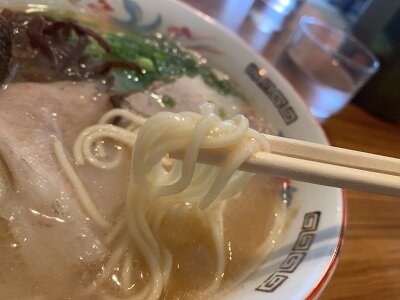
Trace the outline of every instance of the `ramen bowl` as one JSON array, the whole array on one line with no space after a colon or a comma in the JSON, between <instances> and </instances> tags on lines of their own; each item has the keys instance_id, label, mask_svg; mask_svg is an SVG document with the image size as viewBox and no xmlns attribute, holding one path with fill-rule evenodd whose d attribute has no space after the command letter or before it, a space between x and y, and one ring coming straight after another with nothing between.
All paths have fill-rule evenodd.
<instances>
[{"instance_id":1,"label":"ramen bowl","mask_svg":"<svg viewBox=\"0 0 400 300\"><path fill-rule=\"evenodd\" d=\"M327 140L318 124L310 114L300 97L275 68L258 55L237 37L220 26L208 16L187 6L176 0L134 0L96 1L92 0L46 1L14 1L2 1L3 4L27 6L29 10L57 9L76 10L86 13L106 15L120 25L135 31L168 33L174 35L183 46L199 52L208 60L210 64L228 74L239 90L244 94L260 117L268 121L280 136L326 144ZM287 180L282 180L281 195L288 206L288 214L285 227L273 250L251 275L223 295L228 299L311 299L317 297L329 280L336 266L343 237L345 218L344 197L340 189Z\"/></svg>"}]
</instances>

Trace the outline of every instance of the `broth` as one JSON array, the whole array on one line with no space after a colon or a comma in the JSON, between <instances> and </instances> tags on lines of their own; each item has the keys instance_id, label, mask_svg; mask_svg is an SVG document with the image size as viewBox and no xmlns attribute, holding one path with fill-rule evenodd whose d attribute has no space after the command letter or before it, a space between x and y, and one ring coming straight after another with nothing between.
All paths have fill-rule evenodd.
<instances>
[{"instance_id":1,"label":"broth","mask_svg":"<svg viewBox=\"0 0 400 300\"><path fill-rule=\"evenodd\" d=\"M240 195L230 200L225 204L224 223L226 238L225 254L227 258L227 266L221 291L229 287L239 278L243 277L254 269L266 256L279 236L285 214L284 207L277 194L276 186L271 179L256 175ZM213 279L215 260L215 252L208 228L197 218L190 207L184 212L171 212L164 221L163 238L174 254L175 262L172 280L163 294L161 299L201 299L202 292ZM101 261L88 265L76 264L70 271L72 275L69 281L61 284L61 277L57 289L47 285L47 276L58 277L57 273L48 273L38 278L37 274L26 265L23 256L20 252L21 244L14 238L5 220L0 218L0 260L1 264L0 273L0 294L8 299L25 299L35 297L39 299L92 299L86 295L80 296L94 278L103 265ZM146 278L146 267L141 258L137 257L134 262L138 272L134 276L138 288ZM119 273L116 269L113 278L108 282L103 289L106 293L114 293L120 295L118 291ZM100 299L101 293L92 295L93 299Z\"/></svg>"},{"instance_id":2,"label":"broth","mask_svg":"<svg viewBox=\"0 0 400 300\"><path fill-rule=\"evenodd\" d=\"M111 30L118 30L108 24L102 33L90 33L87 51L78 53L92 71L88 72L78 69L66 71L69 67L59 67L77 50L70 47L55 69L52 60L33 43L29 44L24 32L29 30L29 22L38 22L50 32L43 31L45 41L58 34L53 27L64 26L60 32L75 30L75 35L69 36L75 44L83 29L65 21L59 21L60 15L49 20L48 13L42 16L29 15L26 24L22 21L26 16L3 11L3 16L14 21L13 62L16 72L12 82L0 95L0 131L0 154L5 166L0 169L0 180L6 182L4 191L0 191L0 294L6 299L107 299L115 297L127 298L140 292L150 279L148 264L137 250L129 262L134 267L131 276L133 284L127 293L121 290L121 274L123 266L114 267L110 278L100 286L93 288L93 283L104 270L112 256L116 244L106 245L107 234L88 216L78 200L77 192L58 163L53 148L53 137L62 139L69 160L101 213L114 226L124 208L129 182L131 157L128 147L106 140L101 141L112 146L106 151L115 152L116 148L123 154L120 166L110 170L96 168L90 165L77 166L73 160L73 142L81 131L92 125L114 106L128 110L137 110L135 99L140 99L142 115L146 116L146 102L151 101L151 112L160 111L198 110L199 103L210 101L197 95L213 95L217 111L221 118L228 118L239 112L245 114L251 121L252 126L259 130L269 127L260 121L226 76L222 76L199 58L164 37L135 35L120 29L120 33L131 43L138 43L144 48L132 56L129 51L119 56L114 52L105 53L100 49L97 34L116 47L129 47ZM256 174L239 194L223 202L224 257L226 265L221 284L216 293L234 286L254 270L266 257L279 237L285 218L285 204L281 201L276 181ZM169 282L163 289L160 299L199 299L212 296L216 291L208 292L215 279L217 256L210 226L201 210L195 206L181 204L170 209L163 219L159 239L172 254L172 269ZM171 63L157 61L160 51L171 56ZM111 56L114 60L106 73L99 72L96 68L110 62ZM130 64L114 63L123 58L132 60ZM79 20L85 19L87 24L96 22L80 16L74 16ZM198 100L187 106L185 97ZM115 244L124 239L122 235L115 238ZM137 65L149 73L136 71ZM113 122L119 126L122 121L118 118ZM37 73L43 64L44 73ZM192 91L184 90L189 85ZM141 52L145 48L147 57ZM130 242L129 247L137 247Z\"/></svg>"}]
</instances>

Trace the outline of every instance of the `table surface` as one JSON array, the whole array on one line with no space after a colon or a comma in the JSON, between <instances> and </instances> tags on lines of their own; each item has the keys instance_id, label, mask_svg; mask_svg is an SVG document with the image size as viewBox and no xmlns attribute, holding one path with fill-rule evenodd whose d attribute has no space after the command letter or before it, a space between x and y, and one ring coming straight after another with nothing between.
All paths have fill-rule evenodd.
<instances>
[{"instance_id":1,"label":"table surface","mask_svg":"<svg viewBox=\"0 0 400 300\"><path fill-rule=\"evenodd\" d=\"M344 243L337 268L330 282L322 294L320 299L400 299L400 198L348 190L346 194L347 198L347 226ZM327 121L323 127L332 145L351 149L400 158L400 125L389 124L370 115L355 105L350 104L341 112ZM285 22L285 28L276 34L263 33L257 30L248 14L254 0L182 0L216 19L226 27L238 34L269 61L274 62L282 46L302 14L311 14L321 17L320 12L309 6L302 6L295 15L289 17L291 22Z\"/></svg>"}]
</instances>

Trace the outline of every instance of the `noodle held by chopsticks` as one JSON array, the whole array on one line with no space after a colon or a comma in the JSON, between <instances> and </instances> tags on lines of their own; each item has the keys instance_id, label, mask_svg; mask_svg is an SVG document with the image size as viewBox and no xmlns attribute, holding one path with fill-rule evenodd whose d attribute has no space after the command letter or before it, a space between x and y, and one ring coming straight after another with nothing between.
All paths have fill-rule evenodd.
<instances>
[{"instance_id":1,"label":"noodle held by chopsticks","mask_svg":"<svg viewBox=\"0 0 400 300\"><path fill-rule=\"evenodd\" d=\"M225 268L225 247L223 221L223 202L239 193L251 177L249 173L237 171L238 167L256 151L268 149L268 145L263 136L249 127L248 119L240 115L230 120L224 120L213 112L214 106L208 103L201 106L201 113L184 112L178 114L166 112L159 113L146 120L134 113L119 109L108 112L99 123L84 130L77 138L73 151L75 160L79 165L88 162L98 168L112 168L122 162L120 152L111 157L104 148L104 141L110 139L122 146L132 149L130 179L125 206L116 221L109 227L104 218L99 217L100 213L93 203L79 193L79 198L88 215L106 234L105 244L111 248L111 255L96 283L98 287L112 276L112 270L118 266L122 269L123 287L127 299L159 299L170 277L173 263L172 255L160 237L161 226L164 219L171 209L181 210L184 205L195 208L198 217L208 224L214 245L217 260L214 278L206 291L210 292L218 288L223 279ZM144 288L140 291L133 292L128 288L133 285L131 273L133 267L132 263L134 254L138 253L144 258L149 274ZM227 150L229 154L220 167L197 164L197 157L201 149L216 149ZM55 144L56 155L65 172L71 173L67 156L60 151L61 143L57 140ZM168 154L178 150L184 150L184 157L182 161L168 159ZM110 124L115 117L120 117L127 125L123 127Z\"/></svg>"}]
</instances>

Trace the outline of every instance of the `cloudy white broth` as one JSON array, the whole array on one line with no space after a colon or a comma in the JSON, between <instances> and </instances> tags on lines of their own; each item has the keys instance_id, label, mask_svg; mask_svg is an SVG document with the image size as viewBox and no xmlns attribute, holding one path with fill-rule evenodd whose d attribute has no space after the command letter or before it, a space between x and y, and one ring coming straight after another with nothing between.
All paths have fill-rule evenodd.
<instances>
[{"instance_id":1,"label":"cloudy white broth","mask_svg":"<svg viewBox=\"0 0 400 300\"><path fill-rule=\"evenodd\" d=\"M0 99L0 299L203 299L221 295L233 289L265 259L279 237L285 218L285 203L281 200L278 181L268 177L237 171L235 165L256 150L267 147L257 131L267 131L268 125L255 115L244 96L237 91L227 75L214 69L197 53L182 47L175 41L158 33L149 35L127 31L108 20L86 15L51 11L27 13L20 9L4 8L0 20L0 78L3 84ZM230 153L220 167L195 164L195 153L202 147L224 149ZM172 149L183 149L186 154L183 161L176 161L165 155Z\"/></svg>"}]
</instances>

